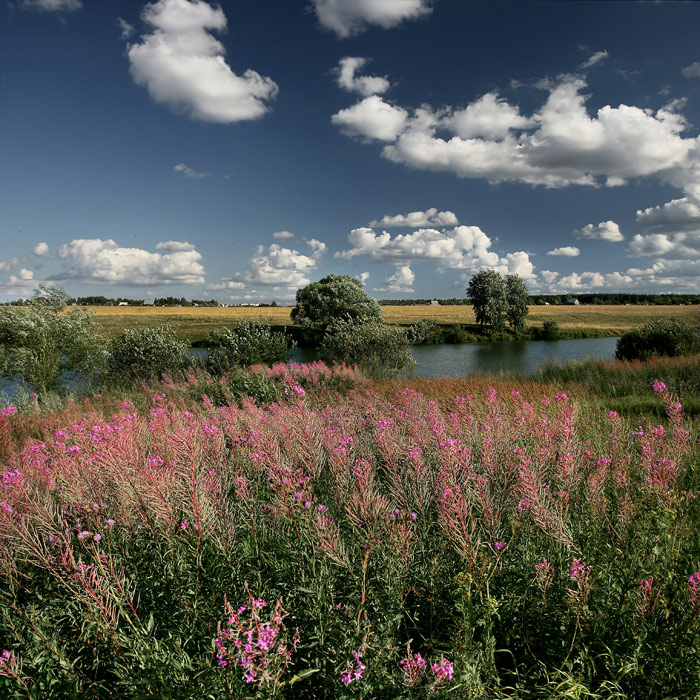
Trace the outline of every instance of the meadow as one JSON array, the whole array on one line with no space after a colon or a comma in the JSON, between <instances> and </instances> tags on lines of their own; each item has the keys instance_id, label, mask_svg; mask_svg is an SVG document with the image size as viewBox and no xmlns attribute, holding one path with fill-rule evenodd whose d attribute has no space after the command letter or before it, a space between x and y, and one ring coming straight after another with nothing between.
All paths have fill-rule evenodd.
<instances>
[{"instance_id":1,"label":"meadow","mask_svg":"<svg viewBox=\"0 0 700 700\"><path fill-rule=\"evenodd\" d=\"M241 320L269 322L274 325L291 325L290 316L291 307L135 307L100 307L79 307L95 311L103 332L110 337L118 336L124 329L169 323L182 339L200 343L211 332ZM700 308L693 306L530 306L526 326L541 327L545 320L555 320L564 333L574 335L617 336L633 328L659 318L676 319L696 326L700 320ZM390 324L409 325L425 319L441 324L457 324L474 325L475 320L471 306L381 306L385 319Z\"/></svg>"},{"instance_id":2,"label":"meadow","mask_svg":"<svg viewBox=\"0 0 700 700\"><path fill-rule=\"evenodd\" d=\"M198 371L151 386L70 400L31 397L19 407L0 410L0 696L10 698L484 698L603 698L613 700L695 700L700 692L700 473L698 467L698 422L686 416L686 396L698 391L688 378L697 377L697 359L606 365L610 382L657 406L661 417L642 421L598 404L594 386L603 382L604 367L521 380L488 377L454 380L367 380L351 368L299 365L246 369L243 387L258 400L233 393L233 383Z\"/></svg>"}]
</instances>

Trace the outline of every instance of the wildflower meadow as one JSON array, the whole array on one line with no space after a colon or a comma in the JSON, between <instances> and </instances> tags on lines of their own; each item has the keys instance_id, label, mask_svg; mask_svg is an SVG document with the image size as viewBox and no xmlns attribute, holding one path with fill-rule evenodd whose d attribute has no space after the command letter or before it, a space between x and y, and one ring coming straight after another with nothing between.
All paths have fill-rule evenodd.
<instances>
[{"instance_id":1,"label":"wildflower meadow","mask_svg":"<svg viewBox=\"0 0 700 700\"><path fill-rule=\"evenodd\" d=\"M533 698L697 699L700 695L700 482L697 422L687 418L676 390L659 379L648 390L666 417L639 425L614 411L603 412L551 387L475 383L472 394L429 396L408 386L389 393L349 368L318 365L277 366L255 375L269 390L264 399L235 398L225 384L201 372L122 395L98 396L45 407L38 398L0 410L0 696L4 698Z\"/></svg>"}]
</instances>

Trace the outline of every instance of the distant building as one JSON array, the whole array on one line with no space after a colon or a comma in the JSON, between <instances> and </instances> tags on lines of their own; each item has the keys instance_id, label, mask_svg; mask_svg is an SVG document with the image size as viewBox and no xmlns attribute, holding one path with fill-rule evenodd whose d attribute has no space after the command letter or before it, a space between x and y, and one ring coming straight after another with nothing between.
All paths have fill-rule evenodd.
<instances>
[{"instance_id":1,"label":"distant building","mask_svg":"<svg viewBox=\"0 0 700 700\"><path fill-rule=\"evenodd\" d=\"M126 301L120 301L119 303L118 301L118 306L128 306L128 302Z\"/></svg>"},{"instance_id":2,"label":"distant building","mask_svg":"<svg viewBox=\"0 0 700 700\"><path fill-rule=\"evenodd\" d=\"M439 305L439 301L436 299L432 299L430 303L430 305L435 306L435 305Z\"/></svg>"},{"instance_id":3,"label":"distant building","mask_svg":"<svg viewBox=\"0 0 700 700\"><path fill-rule=\"evenodd\" d=\"M572 297L567 300L567 304L572 305L580 305L578 298Z\"/></svg>"}]
</instances>

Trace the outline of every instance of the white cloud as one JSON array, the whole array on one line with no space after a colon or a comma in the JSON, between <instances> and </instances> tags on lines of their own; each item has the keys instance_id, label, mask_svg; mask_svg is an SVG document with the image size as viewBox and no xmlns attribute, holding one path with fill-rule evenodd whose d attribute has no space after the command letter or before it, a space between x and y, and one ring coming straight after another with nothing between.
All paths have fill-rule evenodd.
<instances>
[{"instance_id":1,"label":"white cloud","mask_svg":"<svg viewBox=\"0 0 700 700\"><path fill-rule=\"evenodd\" d=\"M313 0L313 5L321 25L325 28L335 32L339 38L345 38L365 31L369 25L376 25L386 29L392 28L403 21L416 19L431 12L429 0Z\"/></svg>"},{"instance_id":2,"label":"white cloud","mask_svg":"<svg viewBox=\"0 0 700 700\"><path fill-rule=\"evenodd\" d=\"M610 242L619 242L624 240L624 235L620 232L618 224L611 220L607 220L596 224L588 224L583 227L572 232L573 236L580 239L585 239L600 240Z\"/></svg>"},{"instance_id":3,"label":"white cloud","mask_svg":"<svg viewBox=\"0 0 700 700\"><path fill-rule=\"evenodd\" d=\"M58 257L73 265L73 269L65 276L69 277L105 283L140 284L202 284L204 269L200 263L201 255L192 248L174 251L166 254L154 253L142 249L120 247L111 239L77 239L63 245L59 249Z\"/></svg>"},{"instance_id":4,"label":"white cloud","mask_svg":"<svg viewBox=\"0 0 700 700\"><path fill-rule=\"evenodd\" d=\"M83 6L81 0L21 0L20 6L26 9L36 10L44 12L67 12L80 10Z\"/></svg>"},{"instance_id":5,"label":"white cloud","mask_svg":"<svg viewBox=\"0 0 700 700\"><path fill-rule=\"evenodd\" d=\"M400 227L414 228L421 227L450 226L455 226L459 224L457 216L452 211L438 211L437 208L430 208L425 211L414 211L407 214L386 215L380 220L371 221L369 226Z\"/></svg>"},{"instance_id":6,"label":"white cloud","mask_svg":"<svg viewBox=\"0 0 700 700\"><path fill-rule=\"evenodd\" d=\"M213 7L202 0L158 0L145 6L142 15L143 21L152 27L151 33L141 37L141 41L128 47L131 74L137 84L145 86L154 101L164 104L195 119L209 122L228 123L259 118L269 110L265 102L277 96L278 88L274 81L251 70L246 70L242 76L236 75L225 61L223 45L206 30L224 31L228 22L220 6Z\"/></svg>"},{"instance_id":7,"label":"white cloud","mask_svg":"<svg viewBox=\"0 0 700 700\"><path fill-rule=\"evenodd\" d=\"M285 231L281 231L273 233L273 238L278 239L289 239L294 238L294 234L288 231L284 230Z\"/></svg>"},{"instance_id":8,"label":"white cloud","mask_svg":"<svg viewBox=\"0 0 700 700\"><path fill-rule=\"evenodd\" d=\"M370 272L366 271L354 276L358 279L364 284L366 283L370 276Z\"/></svg>"},{"instance_id":9,"label":"white cloud","mask_svg":"<svg viewBox=\"0 0 700 700\"><path fill-rule=\"evenodd\" d=\"M0 261L0 271L9 271L15 268L19 262L19 258L16 257L6 261Z\"/></svg>"},{"instance_id":10,"label":"white cloud","mask_svg":"<svg viewBox=\"0 0 700 700\"><path fill-rule=\"evenodd\" d=\"M39 242L33 247L32 252L35 256L42 257L47 257L50 253L49 245L45 242Z\"/></svg>"},{"instance_id":11,"label":"white cloud","mask_svg":"<svg viewBox=\"0 0 700 700\"><path fill-rule=\"evenodd\" d=\"M120 30L121 34L121 39L128 39L133 35L134 31L134 27L122 18L120 16L117 20L117 25Z\"/></svg>"},{"instance_id":12,"label":"white cloud","mask_svg":"<svg viewBox=\"0 0 700 700\"><path fill-rule=\"evenodd\" d=\"M602 50L595 53L580 66L583 68L588 68L593 66L608 58L609 55L607 50Z\"/></svg>"},{"instance_id":13,"label":"white cloud","mask_svg":"<svg viewBox=\"0 0 700 700\"><path fill-rule=\"evenodd\" d=\"M312 256L303 255L296 250L283 247L276 243L266 247L261 245L256 247L254 254L250 261L251 271L240 276L243 281L257 284L285 286L289 289L297 289L310 283L307 274L317 266L317 258L326 250L326 244L311 238L307 243L312 250Z\"/></svg>"},{"instance_id":14,"label":"white cloud","mask_svg":"<svg viewBox=\"0 0 700 700\"><path fill-rule=\"evenodd\" d=\"M386 77L372 76L357 76L356 72L362 69L368 62L368 58L358 57L344 57L340 62L336 70L337 76L337 82L339 86L349 92L356 92L366 97L371 95L385 93L390 87L390 83Z\"/></svg>"},{"instance_id":15,"label":"white cloud","mask_svg":"<svg viewBox=\"0 0 700 700\"><path fill-rule=\"evenodd\" d=\"M10 277L10 280L17 279L21 281L30 281L34 279L34 272L28 269L22 268L20 272L18 277Z\"/></svg>"},{"instance_id":16,"label":"white cloud","mask_svg":"<svg viewBox=\"0 0 700 700\"><path fill-rule=\"evenodd\" d=\"M411 113L399 106L392 106L373 96L335 114L331 120L349 135L386 141L381 154L389 160L419 169L450 172L460 177L482 178L494 183L512 181L551 187L563 187L575 184L593 186L620 186L632 178L653 176L700 196L700 142L693 138L682 138L688 123L680 113L663 108L656 111L625 105L601 107L592 117L586 107L587 96L580 93L587 85L581 77L564 76L556 83L547 80L541 85L550 92L545 103L529 116L521 116L517 107L491 93L478 99L459 112L449 107L436 111L425 104ZM493 126L482 114L494 113Z\"/></svg>"},{"instance_id":17,"label":"white cloud","mask_svg":"<svg viewBox=\"0 0 700 700\"><path fill-rule=\"evenodd\" d=\"M174 172L181 173L186 177L191 178L197 179L202 178L207 176L208 174L203 172L199 172L186 165L185 163L180 163L173 166Z\"/></svg>"},{"instance_id":18,"label":"white cloud","mask_svg":"<svg viewBox=\"0 0 700 700\"><path fill-rule=\"evenodd\" d=\"M415 275L409 266L405 265L397 268L396 272L386 278L386 287L374 289L374 291L387 292L396 292L409 293L414 291L412 287L415 279Z\"/></svg>"},{"instance_id":19,"label":"white cloud","mask_svg":"<svg viewBox=\"0 0 700 700\"><path fill-rule=\"evenodd\" d=\"M228 279L223 279L220 283L208 284L206 288L209 290L223 290L242 289L246 288L244 283Z\"/></svg>"},{"instance_id":20,"label":"white cloud","mask_svg":"<svg viewBox=\"0 0 700 700\"><path fill-rule=\"evenodd\" d=\"M547 252L546 255L551 256L556 256L575 257L580 255L580 249L574 246L567 246L553 249Z\"/></svg>"},{"instance_id":21,"label":"white cloud","mask_svg":"<svg viewBox=\"0 0 700 700\"><path fill-rule=\"evenodd\" d=\"M159 242L155 245L156 250L163 250L173 252L195 251L195 245L185 241L176 241L170 240Z\"/></svg>"},{"instance_id":22,"label":"white cloud","mask_svg":"<svg viewBox=\"0 0 700 700\"><path fill-rule=\"evenodd\" d=\"M694 62L687 66L682 69L682 74L687 78L700 77L700 62Z\"/></svg>"},{"instance_id":23,"label":"white cloud","mask_svg":"<svg viewBox=\"0 0 700 700\"><path fill-rule=\"evenodd\" d=\"M636 222L650 232L662 232L671 233L700 230L700 204L685 198L675 199L662 205L636 211Z\"/></svg>"},{"instance_id":24,"label":"white cloud","mask_svg":"<svg viewBox=\"0 0 700 700\"><path fill-rule=\"evenodd\" d=\"M459 138L466 139L481 137L488 139L502 139L513 129L525 129L533 126L533 120L520 115L519 108L510 104L506 100L501 98L495 92L485 94L462 110L455 111L444 120L444 124L452 128Z\"/></svg>"},{"instance_id":25,"label":"white cloud","mask_svg":"<svg viewBox=\"0 0 700 700\"><path fill-rule=\"evenodd\" d=\"M404 109L393 106L385 102L379 96L373 95L357 103L349 108L341 110L332 116L331 121L334 125L339 126L343 132L349 135L390 142L395 140L402 131L407 120L408 114Z\"/></svg>"},{"instance_id":26,"label":"white cloud","mask_svg":"<svg viewBox=\"0 0 700 700\"><path fill-rule=\"evenodd\" d=\"M630 254L637 256L653 256L657 257L670 251L675 247L673 243L666 234L653 234L643 235L637 234L632 239L629 246Z\"/></svg>"}]
</instances>

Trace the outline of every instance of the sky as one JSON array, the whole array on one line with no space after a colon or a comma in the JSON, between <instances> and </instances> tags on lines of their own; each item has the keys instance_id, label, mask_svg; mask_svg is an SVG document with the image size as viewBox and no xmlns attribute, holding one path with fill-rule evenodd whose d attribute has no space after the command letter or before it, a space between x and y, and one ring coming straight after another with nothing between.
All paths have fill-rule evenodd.
<instances>
[{"instance_id":1,"label":"sky","mask_svg":"<svg viewBox=\"0 0 700 700\"><path fill-rule=\"evenodd\" d=\"M181 0L13 0L0 6L0 179L0 301L29 296L39 284L58 285L74 296L215 298L223 303L293 302L296 290L333 272L361 278L369 294L379 299L464 297L469 277L484 267L521 276L532 293L635 292L700 292L700 2L468 2L464 0Z\"/></svg>"}]
</instances>

